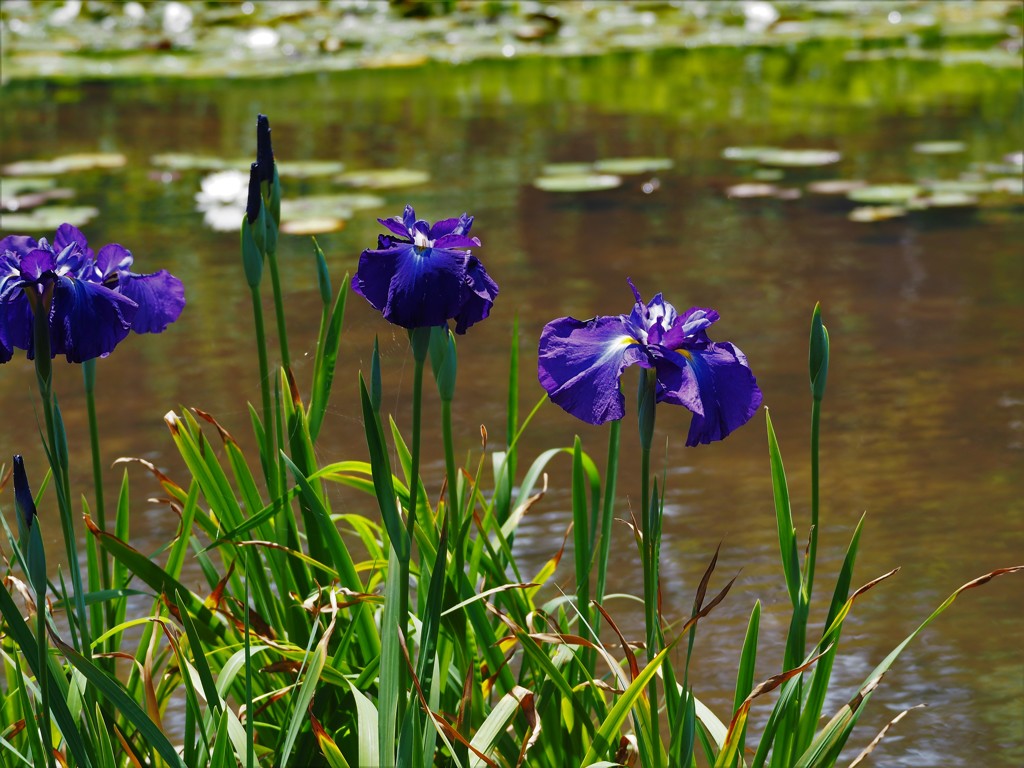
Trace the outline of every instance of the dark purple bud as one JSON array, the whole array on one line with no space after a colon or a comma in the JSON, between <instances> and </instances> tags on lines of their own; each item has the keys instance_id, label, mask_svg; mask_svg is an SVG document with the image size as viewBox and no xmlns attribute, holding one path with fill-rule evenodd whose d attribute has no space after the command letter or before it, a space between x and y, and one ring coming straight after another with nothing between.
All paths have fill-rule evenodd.
<instances>
[{"instance_id":1,"label":"dark purple bud","mask_svg":"<svg viewBox=\"0 0 1024 768\"><path fill-rule=\"evenodd\" d=\"M13 460L13 472L16 503L21 510L27 529L31 527L37 515L36 508L25 470L22 455L14 455Z\"/></svg>"},{"instance_id":2,"label":"dark purple bud","mask_svg":"<svg viewBox=\"0 0 1024 768\"><path fill-rule=\"evenodd\" d=\"M251 165L250 176L246 209L247 218L249 223L253 224L259 216L260 210L262 203L260 188L260 163L254 161Z\"/></svg>"},{"instance_id":3,"label":"dark purple bud","mask_svg":"<svg viewBox=\"0 0 1024 768\"><path fill-rule=\"evenodd\" d=\"M271 130L267 116L259 113L257 123L257 161L260 173L260 181L272 182L274 173L274 159L271 141Z\"/></svg>"}]
</instances>

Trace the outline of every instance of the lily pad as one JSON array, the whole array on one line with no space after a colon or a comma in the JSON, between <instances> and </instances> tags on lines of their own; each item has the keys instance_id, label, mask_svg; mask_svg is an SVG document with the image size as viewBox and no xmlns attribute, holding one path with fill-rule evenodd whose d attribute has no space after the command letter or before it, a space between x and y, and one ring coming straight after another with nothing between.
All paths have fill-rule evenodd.
<instances>
[{"instance_id":1,"label":"lily pad","mask_svg":"<svg viewBox=\"0 0 1024 768\"><path fill-rule=\"evenodd\" d=\"M68 223L80 228L99 215L99 210L91 206L43 206L28 212L6 213L0 214L0 229L9 231L14 230L21 230L45 231L56 230L62 223Z\"/></svg>"},{"instance_id":2,"label":"lily pad","mask_svg":"<svg viewBox=\"0 0 1024 768\"><path fill-rule=\"evenodd\" d=\"M930 141L928 142L918 142L913 145L913 151L922 154L942 155L945 154L955 154L960 153L966 150L967 146L963 141Z\"/></svg>"},{"instance_id":3,"label":"lily pad","mask_svg":"<svg viewBox=\"0 0 1024 768\"><path fill-rule=\"evenodd\" d=\"M23 211L38 207L48 202L71 199L75 196L74 190L66 188L54 188L33 192L27 192L17 195L0 199L0 208L10 211Z\"/></svg>"},{"instance_id":4,"label":"lily pad","mask_svg":"<svg viewBox=\"0 0 1024 768\"><path fill-rule=\"evenodd\" d=\"M237 170L249 167L251 160L241 159L230 160L219 157L196 155L181 153L165 153L152 156L150 162L155 166L177 171L197 170L202 171L215 171L233 169Z\"/></svg>"},{"instance_id":5,"label":"lily pad","mask_svg":"<svg viewBox=\"0 0 1024 768\"><path fill-rule=\"evenodd\" d=\"M554 163L544 165L541 170L541 176L548 176L571 175L577 176L591 173L594 169L593 163L573 162L567 162L565 163Z\"/></svg>"},{"instance_id":6,"label":"lily pad","mask_svg":"<svg viewBox=\"0 0 1024 768\"><path fill-rule=\"evenodd\" d=\"M731 186L726 189L727 197L736 199L773 198L785 200L793 200L802 197L799 189L792 187L780 187L774 184L755 182L749 182Z\"/></svg>"},{"instance_id":7,"label":"lily pad","mask_svg":"<svg viewBox=\"0 0 1024 768\"><path fill-rule=\"evenodd\" d=\"M977 195L989 192L992 188L991 182L981 179L950 179L948 180L941 180L925 181L924 185L932 195L957 194Z\"/></svg>"},{"instance_id":8,"label":"lily pad","mask_svg":"<svg viewBox=\"0 0 1024 768\"><path fill-rule=\"evenodd\" d=\"M392 168L388 169L366 169L344 173L334 179L338 182L352 186L374 189L387 189L421 185L427 183L430 179L429 173L420 170L401 168Z\"/></svg>"},{"instance_id":9,"label":"lily pad","mask_svg":"<svg viewBox=\"0 0 1024 768\"><path fill-rule=\"evenodd\" d=\"M905 216L908 210L902 206L890 205L870 205L854 208L848 215L848 219L853 222L866 223L888 220Z\"/></svg>"},{"instance_id":10,"label":"lily pad","mask_svg":"<svg viewBox=\"0 0 1024 768\"><path fill-rule=\"evenodd\" d=\"M19 161L5 165L2 170L6 174L13 176L56 176L64 173L97 169L110 169L122 167L127 163L127 159L123 154L115 153L76 153L45 160L35 160Z\"/></svg>"},{"instance_id":11,"label":"lily pad","mask_svg":"<svg viewBox=\"0 0 1024 768\"><path fill-rule=\"evenodd\" d=\"M600 173L616 175L633 175L665 170L672 168L674 164L670 158L647 157L623 158L611 158L600 160L594 163L594 170Z\"/></svg>"},{"instance_id":12,"label":"lily pad","mask_svg":"<svg viewBox=\"0 0 1024 768\"><path fill-rule=\"evenodd\" d=\"M771 182L778 181L784 178L784 173L781 169L773 168L759 168L752 173L752 175L755 180L765 182Z\"/></svg>"},{"instance_id":13,"label":"lily pad","mask_svg":"<svg viewBox=\"0 0 1024 768\"><path fill-rule=\"evenodd\" d=\"M387 202L382 198L374 195L355 193L342 193L330 195L314 195L296 198L285 198L281 204L282 221L308 219L324 219L349 218L353 211L383 207Z\"/></svg>"},{"instance_id":14,"label":"lily pad","mask_svg":"<svg viewBox=\"0 0 1024 768\"><path fill-rule=\"evenodd\" d=\"M905 205L911 200L919 196L921 192L921 187L917 185L903 184L890 184L888 185L871 185L852 190L847 195L848 199L854 202L872 205L894 206Z\"/></svg>"},{"instance_id":15,"label":"lily pad","mask_svg":"<svg viewBox=\"0 0 1024 768\"><path fill-rule=\"evenodd\" d=\"M724 159L736 161L758 161L763 153L768 152L776 151L775 148L763 146L751 146L747 147L731 146L724 149L722 153Z\"/></svg>"},{"instance_id":16,"label":"lily pad","mask_svg":"<svg viewBox=\"0 0 1024 768\"><path fill-rule=\"evenodd\" d=\"M1015 195L1024 195L1024 178L1018 177L1004 177L998 178L992 181L992 191L1000 193Z\"/></svg>"},{"instance_id":17,"label":"lily pad","mask_svg":"<svg viewBox=\"0 0 1024 768\"><path fill-rule=\"evenodd\" d=\"M0 177L0 198L5 199L29 192L38 192L56 186L56 179L45 177Z\"/></svg>"},{"instance_id":18,"label":"lily pad","mask_svg":"<svg viewBox=\"0 0 1024 768\"><path fill-rule=\"evenodd\" d=\"M863 188L867 186L867 181L856 179L831 179L812 182L807 185L808 192L821 195L848 195L851 191Z\"/></svg>"},{"instance_id":19,"label":"lily pad","mask_svg":"<svg viewBox=\"0 0 1024 768\"><path fill-rule=\"evenodd\" d=\"M841 153L833 150L815 149L772 149L760 154L758 161L765 165L789 168L802 168L819 167L837 163L841 158Z\"/></svg>"},{"instance_id":20,"label":"lily pad","mask_svg":"<svg viewBox=\"0 0 1024 768\"><path fill-rule=\"evenodd\" d=\"M978 200L976 196L960 192L945 192L914 199L909 202L908 208L916 210L939 209L966 209L978 207Z\"/></svg>"},{"instance_id":21,"label":"lily pad","mask_svg":"<svg viewBox=\"0 0 1024 768\"><path fill-rule=\"evenodd\" d=\"M571 193L614 189L622 185L622 180L619 175L590 173L588 174L562 174L550 176L541 176L534 179L533 186L544 191L562 193Z\"/></svg>"},{"instance_id":22,"label":"lily pad","mask_svg":"<svg viewBox=\"0 0 1024 768\"><path fill-rule=\"evenodd\" d=\"M344 171L344 163L338 161L316 160L308 160L304 161L290 161L277 163L278 172L283 177L300 178L308 178L337 175Z\"/></svg>"},{"instance_id":23,"label":"lily pad","mask_svg":"<svg viewBox=\"0 0 1024 768\"><path fill-rule=\"evenodd\" d=\"M282 221L280 231L287 234L296 235L313 235L339 231L345 226L345 221L339 218L325 217L323 218L313 218Z\"/></svg>"}]
</instances>

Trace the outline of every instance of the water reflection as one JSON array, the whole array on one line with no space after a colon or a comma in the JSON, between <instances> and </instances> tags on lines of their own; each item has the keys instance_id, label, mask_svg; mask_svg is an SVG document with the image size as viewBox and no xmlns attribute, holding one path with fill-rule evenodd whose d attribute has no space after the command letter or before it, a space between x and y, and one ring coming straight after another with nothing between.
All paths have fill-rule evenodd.
<instances>
[{"instance_id":1,"label":"water reflection","mask_svg":"<svg viewBox=\"0 0 1024 768\"><path fill-rule=\"evenodd\" d=\"M280 160L342 160L349 168L401 166L429 172L429 185L380 193L386 205L351 218L345 230L319 237L337 282L380 229L372 217L391 215L408 201L427 219L464 210L476 214L481 256L503 288L491 318L460 341L460 385L455 420L458 454L477 450L481 422L498 442L504 420L505 364L513 316L521 321L523 411L541 396L532 368L539 329L554 316L619 313L629 306L628 275L648 294L661 289L678 304L715 306L722 314L718 336L739 342L756 372L781 441L800 527L808 520L806 329L814 301L822 300L834 347L822 442L824 517L820 584L828 584L859 515L869 512L856 579L859 584L899 564L904 571L860 602L844 639L851 654L837 672L836 707L876 663L956 586L992 568L1020 561L1024 552L1020 352L1024 338L1020 200L958 219L915 217L870 225L847 221L843 204L818 200L728 200L723 191L744 176L720 151L731 145L835 146L844 157L828 174L886 182L934 174L934 159L910 151L915 141L963 140L967 152L940 160L955 174L973 162L994 163L1024 143L1019 71L907 61L844 62L842 52L823 45L802 50L661 52L564 61L538 60L325 75L261 82L10 84L4 87L3 161L101 149L126 154L126 168L68 176L80 200L103 211L87 233L94 242L120 241L132 249L140 269L167 268L186 282L189 307L172 330L143 344L126 343L98 367L104 452L148 458L179 480L184 476L160 417L184 404L211 412L247 445L248 402L259 400L248 305L235 235L208 230L193 205L200 175L186 172L171 182L150 178L152 154L189 150L232 158L250 151L255 113L270 114ZM787 619L777 556L762 418L720 444L694 451L682 448L687 415L667 408L659 417L656 465L669 467L664 553L665 609L673 618L686 614L707 559L722 540L718 585L742 569L734 593L700 629L694 682L713 706L725 709L734 679L730 668L753 600L765 603L760 677L777 671ZM1005 714L1022 700L1019 584L995 583L961 598L888 678L865 725L879 727L902 707L928 700L932 708L911 714L876 754L885 765L975 766L979 749L991 767L1024 762L1024 725ZM350 302L334 404L324 424L322 460L364 457L355 392L355 372L367 369L374 334L382 340L386 409L407 426L412 370L405 339L360 301ZM650 177L629 177L620 189L573 197L545 193L530 184L545 164L614 156L668 156L675 167L656 173L658 189L644 192ZM318 294L308 238L288 236L281 245L296 375L306 388L317 330ZM0 449L39 468L33 374L25 361L13 361L0 374ZM558 551L569 520L568 458L552 464L550 493L531 512L517 543L529 571ZM545 405L523 442L523 461L580 433L587 451L600 460L607 435ZM172 536L178 520L164 505L145 501L160 489L133 467L133 544L149 552ZM56 383L73 447L87 446L78 369L59 366ZM641 592L629 530L617 524L613 591ZM628 518L639 460L630 420L625 436L618 516ZM639 626L640 606L620 598L609 605L621 624ZM305 179L286 184L285 195L326 192L330 181ZM369 508L366 498L334 489L337 511ZM427 488L438 489L444 466L425 463ZM79 459L74 487L86 488L89 462ZM791 172L794 184L821 177L812 172ZM567 557L558 573L562 587L572 579ZM116 493L121 470L110 470L110 493ZM423 445L440 446L440 434L428 432Z\"/></svg>"}]
</instances>

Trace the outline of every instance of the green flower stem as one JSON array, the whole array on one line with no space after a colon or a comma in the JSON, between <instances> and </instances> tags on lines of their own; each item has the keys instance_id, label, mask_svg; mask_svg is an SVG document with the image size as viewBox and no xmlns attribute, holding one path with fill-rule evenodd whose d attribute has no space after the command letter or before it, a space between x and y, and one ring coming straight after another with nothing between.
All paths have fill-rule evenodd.
<instances>
[{"instance_id":1,"label":"green flower stem","mask_svg":"<svg viewBox=\"0 0 1024 768\"><path fill-rule=\"evenodd\" d=\"M811 527L805 578L806 578L806 602L810 602L813 587L818 540L819 510L819 444L821 400L816 398L812 402L810 450L811 466Z\"/></svg>"},{"instance_id":2,"label":"green flower stem","mask_svg":"<svg viewBox=\"0 0 1024 768\"><path fill-rule=\"evenodd\" d=\"M452 423L451 400L442 400L441 404L442 412L442 426L445 457L446 479L448 502L448 515L450 519L450 530L459 532L461 524L461 511L457 491L457 472L454 455L454 449Z\"/></svg>"},{"instance_id":3,"label":"green flower stem","mask_svg":"<svg viewBox=\"0 0 1024 768\"><path fill-rule=\"evenodd\" d=\"M597 581L595 589L595 601L599 604L603 603L606 587L612 523L614 511L620 446L621 420L612 421L609 433L608 452L605 476L606 480L605 496L603 500L597 568ZM600 626L601 614L598 612L593 615L594 633L597 636Z\"/></svg>"},{"instance_id":4,"label":"green flower stem","mask_svg":"<svg viewBox=\"0 0 1024 768\"><path fill-rule=\"evenodd\" d=\"M651 506L650 481L650 456L655 420L656 377L653 369L642 369L638 393L638 416L641 450L641 553L644 582L644 598L646 641L646 653L649 664L656 656L659 650L660 631L658 609L657 560L656 534ZM651 732L655 765L661 765L661 748L657 676L651 678L649 690Z\"/></svg>"},{"instance_id":5,"label":"green flower stem","mask_svg":"<svg viewBox=\"0 0 1024 768\"><path fill-rule=\"evenodd\" d=\"M87 658L91 658L91 651L86 608L73 519L68 464L68 452L63 426L59 421L52 389L52 365L49 335L49 306L52 296L39 297L29 293L34 320L35 369L44 412L48 455L53 475L62 529L75 598L75 617L68 616L73 643L81 642L81 646L77 647ZM76 625L80 635L75 634Z\"/></svg>"},{"instance_id":6,"label":"green flower stem","mask_svg":"<svg viewBox=\"0 0 1024 768\"><path fill-rule=\"evenodd\" d=\"M415 538L415 530L418 499L420 455L422 389L424 368L428 350L430 328L418 328L410 330L410 339L412 344L414 359L412 417L411 463L409 481L409 505L406 528L408 546L404 556L400 560L399 578L400 590L399 614L401 618L401 629L405 637L409 639L409 589L411 552ZM408 691L408 671L405 664L399 664L399 691ZM408 700L406 695L399 695L397 723L404 723Z\"/></svg>"},{"instance_id":7,"label":"green flower stem","mask_svg":"<svg viewBox=\"0 0 1024 768\"><path fill-rule=\"evenodd\" d=\"M100 529L107 530L98 425L95 402L96 359L89 359L82 364L85 396L86 400L92 458L93 481L95 497L95 516ZM96 553L99 563L101 589L108 590L112 588L109 557L103 547L96 547ZM106 601L103 610L107 627L113 627L117 623L115 605L114 601ZM105 643L104 651L109 649Z\"/></svg>"},{"instance_id":8,"label":"green flower stem","mask_svg":"<svg viewBox=\"0 0 1024 768\"><path fill-rule=\"evenodd\" d=\"M290 370L290 357L288 344L283 299L278 266L276 247L268 247L266 251L267 260L269 264L271 277L280 349L282 360L282 364L285 368Z\"/></svg>"},{"instance_id":9,"label":"green flower stem","mask_svg":"<svg viewBox=\"0 0 1024 768\"><path fill-rule=\"evenodd\" d=\"M258 355L264 436L264 443L262 447L262 460L270 497L272 499L278 498L278 476L274 432L275 421L271 405L270 380L262 306L258 286L252 286L251 291Z\"/></svg>"}]
</instances>

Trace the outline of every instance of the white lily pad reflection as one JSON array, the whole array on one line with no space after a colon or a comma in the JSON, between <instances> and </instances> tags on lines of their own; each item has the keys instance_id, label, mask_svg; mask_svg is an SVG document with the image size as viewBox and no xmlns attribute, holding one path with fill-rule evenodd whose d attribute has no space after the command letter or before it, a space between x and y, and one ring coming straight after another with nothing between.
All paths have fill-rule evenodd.
<instances>
[{"instance_id":1,"label":"white lily pad reflection","mask_svg":"<svg viewBox=\"0 0 1024 768\"><path fill-rule=\"evenodd\" d=\"M233 231L238 229L245 212L248 190L248 174L235 170L223 170L211 174L201 179L201 189L195 196L198 210L203 213L204 223L216 231Z\"/></svg>"},{"instance_id":2,"label":"white lily pad reflection","mask_svg":"<svg viewBox=\"0 0 1024 768\"><path fill-rule=\"evenodd\" d=\"M562 193L572 193L607 190L619 187L622 183L622 178L616 175L591 173L585 174L570 174L566 173L550 176L541 176L534 179L533 186L538 189L549 192Z\"/></svg>"}]
</instances>

